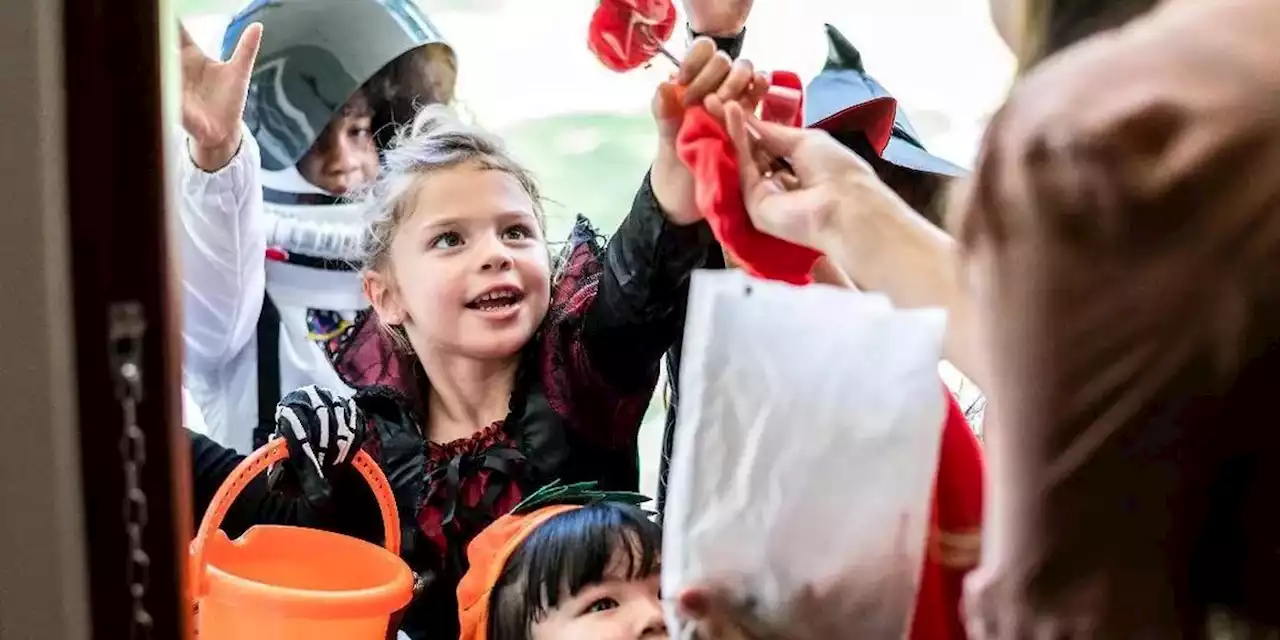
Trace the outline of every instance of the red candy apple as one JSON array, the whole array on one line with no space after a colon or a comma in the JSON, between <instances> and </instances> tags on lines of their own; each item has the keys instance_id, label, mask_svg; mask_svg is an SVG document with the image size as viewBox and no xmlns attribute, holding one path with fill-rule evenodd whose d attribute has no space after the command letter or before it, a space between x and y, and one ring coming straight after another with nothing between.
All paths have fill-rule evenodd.
<instances>
[{"instance_id":1,"label":"red candy apple","mask_svg":"<svg viewBox=\"0 0 1280 640\"><path fill-rule=\"evenodd\" d=\"M645 65L658 53L661 46L672 35L676 20L676 11L670 0L601 0L590 22L588 44L590 49L603 64L610 69L620 72L628 71Z\"/></svg>"}]
</instances>

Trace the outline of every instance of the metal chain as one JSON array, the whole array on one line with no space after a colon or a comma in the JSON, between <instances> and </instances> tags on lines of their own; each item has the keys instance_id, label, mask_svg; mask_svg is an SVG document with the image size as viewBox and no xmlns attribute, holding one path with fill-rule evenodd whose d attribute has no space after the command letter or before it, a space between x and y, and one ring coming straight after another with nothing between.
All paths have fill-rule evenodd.
<instances>
[{"instance_id":1,"label":"metal chain","mask_svg":"<svg viewBox=\"0 0 1280 640\"><path fill-rule=\"evenodd\" d=\"M147 497L141 485L140 476L146 461L146 440L137 418L137 408L143 399L142 342L146 327L142 304L134 301L113 304L110 311L109 336L109 359L117 397L120 402L124 421L119 443L125 486L123 513L128 549L126 561L126 583L132 603L130 640L148 640L151 636L154 621L146 608L145 600L150 578L150 559L143 545L143 535L148 519Z\"/></svg>"}]
</instances>

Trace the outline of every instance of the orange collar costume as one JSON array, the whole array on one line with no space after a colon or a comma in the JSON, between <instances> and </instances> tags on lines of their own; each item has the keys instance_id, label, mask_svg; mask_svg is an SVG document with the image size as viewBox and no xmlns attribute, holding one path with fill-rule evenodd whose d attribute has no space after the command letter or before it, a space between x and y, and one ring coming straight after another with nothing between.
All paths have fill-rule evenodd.
<instances>
[{"instance_id":1,"label":"orange collar costume","mask_svg":"<svg viewBox=\"0 0 1280 640\"><path fill-rule=\"evenodd\" d=\"M500 518L481 532L469 545L467 551L470 567L458 586L458 597L461 631L460 640L487 640L491 595L509 558L526 538L536 529L548 520L562 513L578 509L582 505L570 504L560 504L545 507L524 515L517 515L514 511Z\"/></svg>"},{"instance_id":2,"label":"orange collar costume","mask_svg":"<svg viewBox=\"0 0 1280 640\"><path fill-rule=\"evenodd\" d=\"M594 482L586 482L563 485L556 481L532 493L510 512L498 519L483 530L468 544L467 553L469 568L457 588L460 628L459 640L487 640L492 594L510 558L527 538L540 526L556 516L598 502L607 501L638 505L650 502L649 498L637 493L598 491Z\"/></svg>"}]
</instances>

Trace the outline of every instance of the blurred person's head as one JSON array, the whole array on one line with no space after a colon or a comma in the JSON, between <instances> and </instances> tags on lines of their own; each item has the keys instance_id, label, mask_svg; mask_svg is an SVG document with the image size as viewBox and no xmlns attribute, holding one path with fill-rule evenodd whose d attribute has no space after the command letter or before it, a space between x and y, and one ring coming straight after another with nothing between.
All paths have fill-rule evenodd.
<instances>
[{"instance_id":1,"label":"blurred person's head","mask_svg":"<svg viewBox=\"0 0 1280 640\"><path fill-rule=\"evenodd\" d=\"M1120 26L1135 17L1153 8L1161 0L990 0L992 18L1002 38L1018 58L1020 70L1029 69L1045 58L1095 33Z\"/></svg>"},{"instance_id":2,"label":"blurred person's head","mask_svg":"<svg viewBox=\"0 0 1280 640\"><path fill-rule=\"evenodd\" d=\"M267 200L280 204L324 204L372 181L378 173L380 153L399 125L411 122L418 106L452 102L456 78L456 62L453 51L414 3L403 0L256 0L234 18L224 37L224 49L234 45L243 29L256 21L264 25L262 48L253 73L244 118L261 149Z\"/></svg>"}]
</instances>

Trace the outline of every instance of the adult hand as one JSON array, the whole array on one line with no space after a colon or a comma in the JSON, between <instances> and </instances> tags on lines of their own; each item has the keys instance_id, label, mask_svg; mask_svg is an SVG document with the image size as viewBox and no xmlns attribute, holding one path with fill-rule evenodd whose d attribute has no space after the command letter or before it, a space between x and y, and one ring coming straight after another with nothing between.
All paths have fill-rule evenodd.
<instances>
[{"instance_id":1,"label":"adult hand","mask_svg":"<svg viewBox=\"0 0 1280 640\"><path fill-rule=\"evenodd\" d=\"M192 141L190 152L197 166L206 171L216 171L227 165L235 155L241 143L241 121L251 74L261 41L262 29L261 24L252 24L244 31L229 61L222 62L208 58L194 42L184 27L180 25L182 85L182 114L183 126Z\"/></svg>"},{"instance_id":2,"label":"adult hand","mask_svg":"<svg viewBox=\"0 0 1280 640\"><path fill-rule=\"evenodd\" d=\"M693 587L681 593L677 601L677 610L680 617L684 620L695 625L696 632L694 636L698 640L763 640L771 634L740 606L735 605L730 596L720 590L707 587Z\"/></svg>"},{"instance_id":3,"label":"adult hand","mask_svg":"<svg viewBox=\"0 0 1280 640\"><path fill-rule=\"evenodd\" d=\"M828 253L840 249L844 239L830 229L837 216L874 215L874 210L890 207L901 208L907 206L876 175L870 165L823 131L811 129L799 129L762 121L735 105L727 105L725 122L738 154L744 200L748 213L756 227L769 234ZM770 170L769 158L786 158L794 172L774 172Z\"/></svg>"},{"instance_id":4,"label":"adult hand","mask_svg":"<svg viewBox=\"0 0 1280 640\"><path fill-rule=\"evenodd\" d=\"M753 0L682 0L690 27L696 33L712 36L725 37L738 34L744 28L753 5Z\"/></svg>"},{"instance_id":5,"label":"adult hand","mask_svg":"<svg viewBox=\"0 0 1280 640\"><path fill-rule=\"evenodd\" d=\"M761 620L723 590L707 586L695 586L682 592L677 599L677 612L682 619L695 625L697 640L829 640L833 638L886 637L874 624L868 624L865 620L882 620L886 606L905 613L909 610L910 601L890 603L866 589L856 589L857 577L848 576L825 588L807 588L792 601L786 622L770 624ZM851 594L863 594L860 598L850 602Z\"/></svg>"},{"instance_id":6,"label":"adult hand","mask_svg":"<svg viewBox=\"0 0 1280 640\"><path fill-rule=\"evenodd\" d=\"M659 146L651 173L651 182L655 196L669 220L677 224L690 224L703 218L694 201L694 176L676 155L675 142L686 108L703 104L713 116L723 117L725 104L736 104L748 111L753 111L768 90L768 78L756 72L748 60L731 61L727 55L718 51L710 38L697 38L688 50L675 77L659 86L652 103L652 110L659 136Z\"/></svg>"},{"instance_id":7,"label":"adult hand","mask_svg":"<svg viewBox=\"0 0 1280 640\"><path fill-rule=\"evenodd\" d=\"M859 289L887 294L899 308L942 307L950 311L944 356L980 386L986 380L982 354L973 338L972 311L958 284L954 240L926 220L878 178L869 164L825 133L817 130L797 129L760 121L736 105L726 106L726 125L738 155L745 206L754 226L765 232L820 251ZM770 159L786 158L795 172L770 171ZM821 273L828 282L844 276Z\"/></svg>"},{"instance_id":8,"label":"adult hand","mask_svg":"<svg viewBox=\"0 0 1280 640\"><path fill-rule=\"evenodd\" d=\"M329 479L334 469L348 464L361 447L366 430L366 418L354 400L342 397L316 385L310 385L287 394L276 407L276 431L272 438L284 438L288 444L289 456L278 468L271 469L268 475L273 488L281 479L296 483L308 501L317 505L326 503L330 495Z\"/></svg>"}]
</instances>

